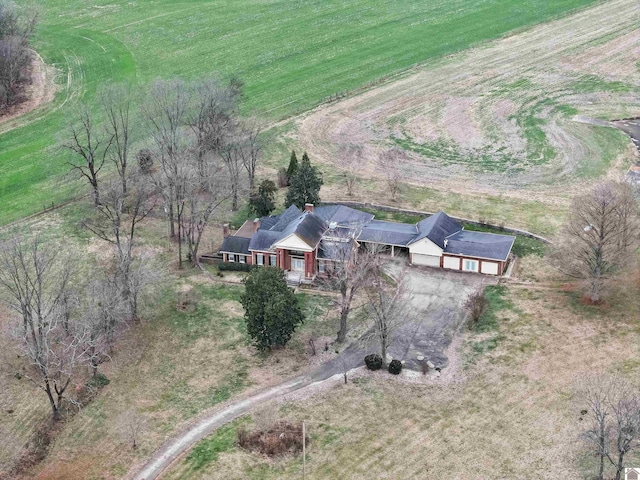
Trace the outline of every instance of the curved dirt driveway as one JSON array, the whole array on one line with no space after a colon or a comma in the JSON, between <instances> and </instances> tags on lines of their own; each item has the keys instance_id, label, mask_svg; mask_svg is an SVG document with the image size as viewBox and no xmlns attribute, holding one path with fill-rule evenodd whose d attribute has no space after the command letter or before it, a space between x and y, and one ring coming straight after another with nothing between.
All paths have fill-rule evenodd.
<instances>
[{"instance_id":1,"label":"curved dirt driveway","mask_svg":"<svg viewBox=\"0 0 640 480\"><path fill-rule=\"evenodd\" d=\"M360 365L366 348L356 343L346 348L339 356L306 374L299 376L240 401L235 402L221 410L213 412L165 443L133 478L137 480L154 480L160 477L164 472L178 457L221 426L246 413L256 406L262 403L326 380L334 375L343 373L344 368L352 369Z\"/></svg>"}]
</instances>

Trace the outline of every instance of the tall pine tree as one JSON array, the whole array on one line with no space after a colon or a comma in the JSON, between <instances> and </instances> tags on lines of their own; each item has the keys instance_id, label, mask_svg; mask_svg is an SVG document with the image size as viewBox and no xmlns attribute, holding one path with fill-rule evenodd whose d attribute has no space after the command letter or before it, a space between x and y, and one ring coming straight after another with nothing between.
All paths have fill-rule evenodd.
<instances>
[{"instance_id":1,"label":"tall pine tree","mask_svg":"<svg viewBox=\"0 0 640 480\"><path fill-rule=\"evenodd\" d=\"M304 209L305 204L309 203L314 205L320 202L319 192L323 182L322 175L315 167L311 165L307 153L305 152L296 173L290 181L290 187L285 200L285 208L295 204L299 209Z\"/></svg>"},{"instance_id":2,"label":"tall pine tree","mask_svg":"<svg viewBox=\"0 0 640 480\"><path fill-rule=\"evenodd\" d=\"M299 165L295 151L296 150L292 150L289 165L287 169L287 174L289 181L294 177L298 170L299 166Z\"/></svg>"}]
</instances>

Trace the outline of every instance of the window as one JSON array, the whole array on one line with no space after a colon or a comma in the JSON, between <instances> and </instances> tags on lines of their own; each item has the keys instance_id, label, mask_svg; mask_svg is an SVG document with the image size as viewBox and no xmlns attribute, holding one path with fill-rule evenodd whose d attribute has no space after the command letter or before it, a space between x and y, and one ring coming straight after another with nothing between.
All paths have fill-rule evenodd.
<instances>
[{"instance_id":1,"label":"window","mask_svg":"<svg viewBox=\"0 0 640 480\"><path fill-rule=\"evenodd\" d=\"M231 254L229 254L228 259L228 261L232 263L235 262L235 255Z\"/></svg>"},{"instance_id":2,"label":"window","mask_svg":"<svg viewBox=\"0 0 640 480\"><path fill-rule=\"evenodd\" d=\"M318 267L318 272L321 273L325 273L325 261L321 260L319 260Z\"/></svg>"},{"instance_id":3,"label":"window","mask_svg":"<svg viewBox=\"0 0 640 480\"><path fill-rule=\"evenodd\" d=\"M478 271L478 262L475 260L469 260L465 259L463 265L463 270L468 271L474 271L474 272Z\"/></svg>"},{"instance_id":4,"label":"window","mask_svg":"<svg viewBox=\"0 0 640 480\"><path fill-rule=\"evenodd\" d=\"M277 264L277 259L276 255L270 255L270 265L272 266L276 266Z\"/></svg>"},{"instance_id":5,"label":"window","mask_svg":"<svg viewBox=\"0 0 640 480\"><path fill-rule=\"evenodd\" d=\"M243 255L239 255L239 262L242 263L246 263L246 257Z\"/></svg>"},{"instance_id":6,"label":"window","mask_svg":"<svg viewBox=\"0 0 640 480\"><path fill-rule=\"evenodd\" d=\"M264 255L262 254L257 254L256 259L257 257L257 265L264 265Z\"/></svg>"}]
</instances>

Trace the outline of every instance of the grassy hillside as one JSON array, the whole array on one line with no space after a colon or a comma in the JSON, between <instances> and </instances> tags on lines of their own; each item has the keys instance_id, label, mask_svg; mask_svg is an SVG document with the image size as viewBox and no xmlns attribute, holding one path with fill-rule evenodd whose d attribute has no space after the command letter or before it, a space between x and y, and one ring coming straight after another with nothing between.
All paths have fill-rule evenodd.
<instances>
[{"instance_id":1,"label":"grassy hillside","mask_svg":"<svg viewBox=\"0 0 640 480\"><path fill-rule=\"evenodd\" d=\"M542 22L572 10L594 4L597 0L432 0L428 2L376 0L313 0L304 2L237 0L233 2L164 0L137 2L114 0L87 3L79 0L39 0L42 18L35 45L45 61L58 67L60 90L53 104L18 121L0 126L0 224L28 215L53 202L61 202L77 191L78 183L65 177L64 154L56 145L79 101L92 103L97 89L108 80L125 80L142 85L158 77L180 76L194 78L214 73L224 76L239 75L246 83L245 111L275 119L308 109L334 93L355 88L375 79L432 58L449 54L531 24Z\"/></svg>"}]
</instances>

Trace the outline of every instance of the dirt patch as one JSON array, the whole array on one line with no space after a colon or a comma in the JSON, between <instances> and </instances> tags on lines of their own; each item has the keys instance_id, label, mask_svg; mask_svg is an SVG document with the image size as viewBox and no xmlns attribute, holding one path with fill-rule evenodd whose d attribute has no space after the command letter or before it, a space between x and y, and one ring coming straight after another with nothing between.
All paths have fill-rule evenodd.
<instances>
[{"instance_id":1,"label":"dirt patch","mask_svg":"<svg viewBox=\"0 0 640 480\"><path fill-rule=\"evenodd\" d=\"M0 112L0 125L1 125L32 111L45 104L53 101L56 92L55 79L56 71L54 67L46 65L43 60L37 52L32 51L32 60L29 68L28 74L30 81L25 87L23 94L24 100L16 105L10 107L4 111Z\"/></svg>"}]
</instances>

